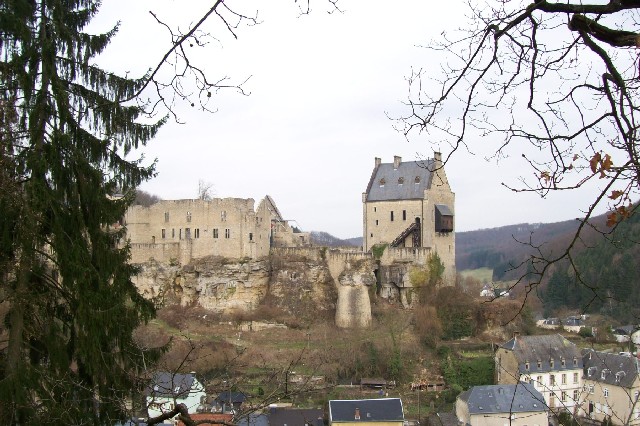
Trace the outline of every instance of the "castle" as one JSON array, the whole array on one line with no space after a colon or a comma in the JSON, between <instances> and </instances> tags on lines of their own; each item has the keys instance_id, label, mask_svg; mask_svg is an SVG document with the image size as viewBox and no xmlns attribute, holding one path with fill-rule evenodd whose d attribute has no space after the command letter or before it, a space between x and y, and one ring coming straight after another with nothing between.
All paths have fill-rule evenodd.
<instances>
[{"instance_id":1,"label":"castle","mask_svg":"<svg viewBox=\"0 0 640 426\"><path fill-rule=\"evenodd\" d=\"M237 259L247 258L256 259L267 256L272 247L297 247L309 245L309 234L301 232L284 220L272 198L267 195L254 211L255 200L251 199L229 198L205 200L196 199L172 200L163 200L149 206L136 205L129 208L124 221L127 228L127 237L131 245L132 263L141 263L151 260L187 264L193 259L215 256Z\"/></svg>"},{"instance_id":2,"label":"castle","mask_svg":"<svg viewBox=\"0 0 640 426\"><path fill-rule=\"evenodd\" d=\"M395 155L393 163L382 163L380 158L375 158L375 165L366 190L362 195L363 207L363 251L368 252L376 245L386 245L390 248L414 248L417 254L419 248L425 248L438 255L445 268L446 280L455 279L455 249L454 212L455 196L449 185L441 159L441 153L435 152L434 158L423 161L403 162L401 157Z\"/></svg>"},{"instance_id":3,"label":"castle","mask_svg":"<svg viewBox=\"0 0 640 426\"><path fill-rule=\"evenodd\" d=\"M177 267L189 267L164 280L185 290L182 297L185 304L194 301L184 297L199 297L202 304L218 310L234 307L251 310L271 291L280 291L276 297L282 297L286 282L295 282L298 290L302 284L299 278L304 277L306 291L324 287L328 299L335 300L336 322L341 327L366 326L371 321L370 287L378 297L410 307L416 303L412 295L415 290L409 278L409 271L415 267L424 267L436 252L444 266L444 283L453 284L455 277L454 195L449 185L439 153L435 153L434 158L423 161L404 162L397 155L392 163L384 163L377 157L366 191L362 194L363 210L363 248L330 249L312 247L309 234L301 232L284 220L272 198L267 195L255 208L253 199L230 198L206 200L164 200L149 206L131 206L124 219L133 263L142 264L152 261ZM240 269L221 276L220 271L202 270L202 260L215 258L236 259ZM163 286L154 271L138 280L138 284L147 286L151 298L158 294ZM303 259L305 266L299 272L285 259ZM337 289L337 300L328 294ZM289 298L300 298L290 293Z\"/></svg>"}]
</instances>

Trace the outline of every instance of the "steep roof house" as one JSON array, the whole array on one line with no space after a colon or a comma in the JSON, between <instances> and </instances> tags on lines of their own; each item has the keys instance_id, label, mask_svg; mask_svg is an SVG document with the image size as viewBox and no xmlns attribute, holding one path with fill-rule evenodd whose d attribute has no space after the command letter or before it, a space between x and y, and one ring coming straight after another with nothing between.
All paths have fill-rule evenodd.
<instances>
[{"instance_id":1,"label":"steep roof house","mask_svg":"<svg viewBox=\"0 0 640 426\"><path fill-rule=\"evenodd\" d=\"M269 423L269 426L324 426L324 413L322 409L308 409L292 408L270 407L267 415Z\"/></svg>"},{"instance_id":2,"label":"steep roof house","mask_svg":"<svg viewBox=\"0 0 640 426\"><path fill-rule=\"evenodd\" d=\"M476 386L462 393L457 397L455 409L459 424L474 426L502 426L506 424L513 426L548 426L548 409L541 394L532 384L524 383L511 385L496 385Z\"/></svg>"},{"instance_id":3,"label":"steep roof house","mask_svg":"<svg viewBox=\"0 0 640 426\"><path fill-rule=\"evenodd\" d=\"M157 372L152 378L147 388L146 394L147 408L149 417L156 417L166 412L171 410L179 403L185 404L189 411L195 413L198 407L206 398L204 386L198 381L193 373L187 374L164 372Z\"/></svg>"},{"instance_id":4,"label":"steep roof house","mask_svg":"<svg viewBox=\"0 0 640 426\"><path fill-rule=\"evenodd\" d=\"M542 394L549 408L556 411L563 410L574 413L579 404L582 387L582 355L577 346L558 334L548 335L522 336L515 334L513 338L499 347L495 353L495 384L531 383Z\"/></svg>"},{"instance_id":5,"label":"steep roof house","mask_svg":"<svg viewBox=\"0 0 640 426\"><path fill-rule=\"evenodd\" d=\"M454 227L455 197L448 182L441 158L441 154L436 152L433 158L420 161L402 161L401 157L395 155L393 163L382 163L381 158L375 158L375 165L365 192L362 197L363 205L363 251L369 251L377 244L388 244L390 248L428 248L438 254L445 267L445 275L455 277L455 236Z\"/></svg>"},{"instance_id":6,"label":"steep roof house","mask_svg":"<svg viewBox=\"0 0 640 426\"><path fill-rule=\"evenodd\" d=\"M402 402L399 398L382 398L378 399L344 400L329 400L329 425L350 425L354 423L365 425L376 425L403 426L404 420L404 416Z\"/></svg>"},{"instance_id":7,"label":"steep roof house","mask_svg":"<svg viewBox=\"0 0 640 426\"><path fill-rule=\"evenodd\" d=\"M599 352L592 350L586 350L583 357L584 393L581 414L594 421L601 422L605 419L609 418L613 424L623 425L640 425L640 391L639 362L637 358L629 354L620 354Z\"/></svg>"},{"instance_id":8,"label":"steep roof house","mask_svg":"<svg viewBox=\"0 0 640 426\"><path fill-rule=\"evenodd\" d=\"M219 393L214 402L215 409L219 412L226 413L239 410L247 398L243 392L231 391L224 391Z\"/></svg>"}]
</instances>

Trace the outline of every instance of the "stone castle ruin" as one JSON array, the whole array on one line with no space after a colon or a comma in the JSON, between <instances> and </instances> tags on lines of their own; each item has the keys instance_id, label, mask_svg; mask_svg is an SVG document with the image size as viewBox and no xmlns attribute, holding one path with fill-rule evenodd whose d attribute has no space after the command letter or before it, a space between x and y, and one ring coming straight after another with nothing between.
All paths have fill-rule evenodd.
<instances>
[{"instance_id":1,"label":"stone castle ruin","mask_svg":"<svg viewBox=\"0 0 640 426\"><path fill-rule=\"evenodd\" d=\"M317 312L335 312L335 322L340 327L365 327L371 324L371 297L379 297L411 309L415 302L409 275L411 268L425 266L433 254L437 253L445 268L445 282L452 283L455 276L454 198L438 153L433 158L422 162L404 162L396 156L393 163L383 163L377 158L366 192L362 194L364 235L362 248L329 249L324 247L312 247L308 233L301 232L284 220L272 198L266 195L254 211L254 199L170 200L158 202L148 207L132 206L126 214L125 221L133 262L142 266L136 283L145 297L158 298L170 293L184 305L195 303L220 313L236 310L253 311L266 299L296 316Z\"/></svg>"}]
</instances>

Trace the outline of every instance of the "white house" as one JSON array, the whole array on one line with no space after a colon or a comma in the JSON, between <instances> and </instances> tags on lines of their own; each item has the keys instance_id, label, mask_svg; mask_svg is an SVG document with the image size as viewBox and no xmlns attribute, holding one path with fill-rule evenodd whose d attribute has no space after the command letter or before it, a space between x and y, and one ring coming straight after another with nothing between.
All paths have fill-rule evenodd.
<instances>
[{"instance_id":1,"label":"white house","mask_svg":"<svg viewBox=\"0 0 640 426\"><path fill-rule=\"evenodd\" d=\"M158 372L153 377L147 389L146 395L147 409L149 417L156 417L173 409L176 405L181 403L186 405L190 412L196 412L197 407L206 399L206 395L204 387L196 378L193 373L186 374L163 372Z\"/></svg>"},{"instance_id":2,"label":"white house","mask_svg":"<svg viewBox=\"0 0 640 426\"><path fill-rule=\"evenodd\" d=\"M510 340L499 347L495 354L495 384L515 384L521 382L532 384L543 396L546 403L551 410L565 410L573 413L579 405L582 391L583 362L580 350L572 343L559 334L549 335L523 336L516 335Z\"/></svg>"}]
</instances>

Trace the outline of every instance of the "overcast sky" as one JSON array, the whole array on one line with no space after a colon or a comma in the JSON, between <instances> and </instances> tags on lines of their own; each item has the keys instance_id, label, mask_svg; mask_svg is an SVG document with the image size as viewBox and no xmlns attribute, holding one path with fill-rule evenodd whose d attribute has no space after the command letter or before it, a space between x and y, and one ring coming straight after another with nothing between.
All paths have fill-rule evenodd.
<instances>
[{"instance_id":1,"label":"overcast sky","mask_svg":"<svg viewBox=\"0 0 640 426\"><path fill-rule=\"evenodd\" d=\"M177 110L184 125L170 121L143 151L146 159L157 159L158 176L141 187L165 199L195 198L199 179L212 183L216 197L254 198L257 204L265 194L272 196L286 220L292 218L303 231L325 231L343 239L362 235L362 196L372 172L375 157L391 163L395 154L410 162L434 154L426 139L416 138L409 142L395 130L389 117L408 112L403 105L409 92L405 79L413 68L438 69L440 58L420 46L446 30L452 30L464 24L468 11L461 0L438 2L411 0L339 0L343 13L328 14L325 0L312 0L312 14L301 17L294 0L244 1L228 2L242 5L242 12L253 14L258 3L260 25L237 28L235 40L216 18L211 18L206 28L219 39L193 54L211 77L230 77L233 83L250 77L244 87L249 97L230 90L213 95L211 106L218 109L213 115L181 104ZM465 231L526 222L552 222L576 218L589 206L589 191L562 193L544 199L532 194L515 194L501 185L501 181L517 185L519 175L531 173L516 161L488 162L483 159L496 141L468 141L475 155L463 152L453 157L446 170L456 201L456 230ZM160 18L185 29L209 7L211 1L157 0L105 0L99 16L93 23L95 29L105 29L119 19L120 32L99 62L104 68L137 76L156 64L170 45L170 38L147 11L154 10Z\"/></svg>"}]
</instances>

